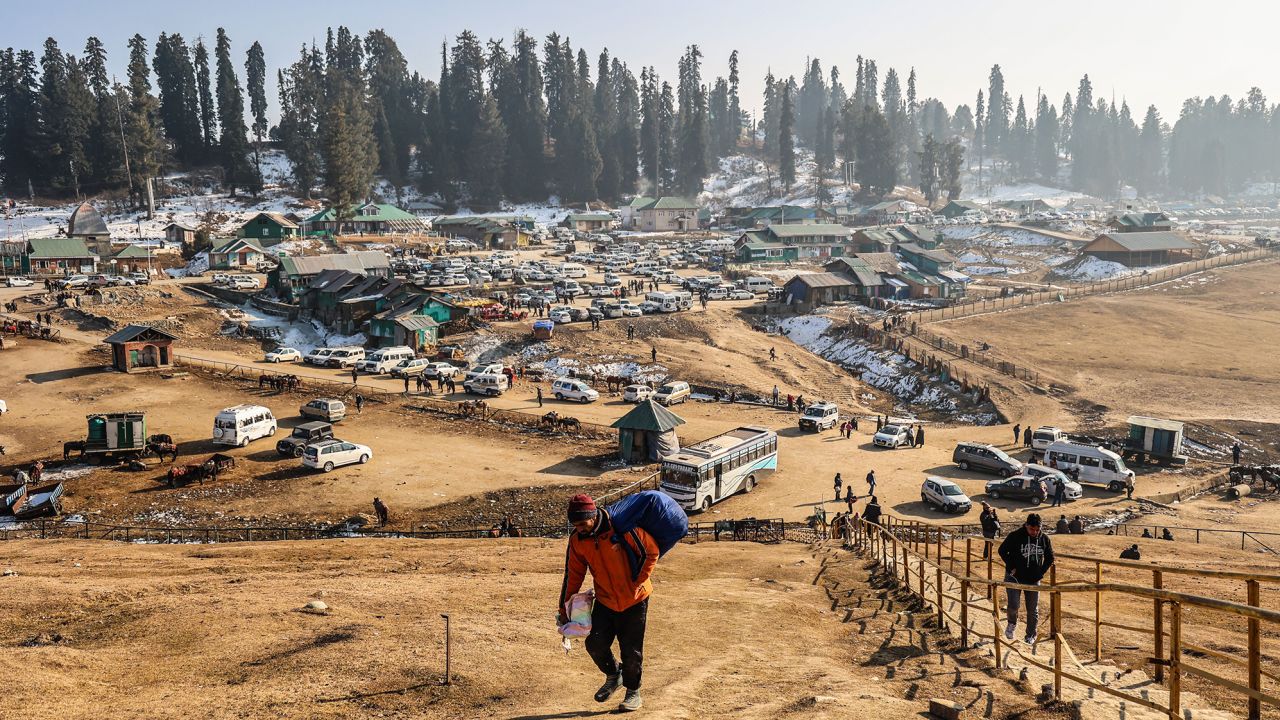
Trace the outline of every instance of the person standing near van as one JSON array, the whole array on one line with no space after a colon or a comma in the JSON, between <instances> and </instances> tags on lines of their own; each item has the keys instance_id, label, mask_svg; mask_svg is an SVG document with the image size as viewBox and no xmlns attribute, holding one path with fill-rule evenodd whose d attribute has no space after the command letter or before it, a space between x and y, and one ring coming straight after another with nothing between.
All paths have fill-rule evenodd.
<instances>
[{"instance_id":1,"label":"person standing near van","mask_svg":"<svg viewBox=\"0 0 1280 720\"><path fill-rule=\"evenodd\" d=\"M1135 487L1134 480L1132 476L1127 476L1125 483L1126 496L1128 500L1132 500Z\"/></svg>"},{"instance_id":2,"label":"person standing near van","mask_svg":"<svg viewBox=\"0 0 1280 720\"><path fill-rule=\"evenodd\" d=\"M982 557L985 559L990 555L991 541L998 537L1000 530L1000 525L998 515L996 509L989 505L986 501L981 502L982 510L980 514L980 520L982 536L988 541L983 543L983 553Z\"/></svg>"},{"instance_id":3,"label":"person standing near van","mask_svg":"<svg viewBox=\"0 0 1280 720\"><path fill-rule=\"evenodd\" d=\"M1041 531L1041 517L1035 512L1027 516L1024 526L1010 533L1000 545L999 553L1006 566L1005 582L1037 586L1055 561L1049 537ZM1024 596L1026 601L1026 631L1023 640L1028 644L1034 643L1038 624L1038 592L1007 588L1007 608L1005 637L1012 641L1017 624L1019 607Z\"/></svg>"},{"instance_id":4,"label":"person standing near van","mask_svg":"<svg viewBox=\"0 0 1280 720\"><path fill-rule=\"evenodd\" d=\"M846 488L845 500L849 515L852 516L853 512L853 505L857 498L852 489L852 482Z\"/></svg>"},{"instance_id":5,"label":"person standing near van","mask_svg":"<svg viewBox=\"0 0 1280 720\"><path fill-rule=\"evenodd\" d=\"M1030 424L1024 428L1023 435L1023 443L1024 447L1032 447L1032 431Z\"/></svg>"}]
</instances>

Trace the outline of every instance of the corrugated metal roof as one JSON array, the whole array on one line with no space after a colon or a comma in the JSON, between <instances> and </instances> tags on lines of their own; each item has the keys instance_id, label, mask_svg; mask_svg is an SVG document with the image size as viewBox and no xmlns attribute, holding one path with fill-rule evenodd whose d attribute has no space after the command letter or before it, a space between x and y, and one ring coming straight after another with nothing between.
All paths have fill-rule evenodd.
<instances>
[{"instance_id":1,"label":"corrugated metal roof","mask_svg":"<svg viewBox=\"0 0 1280 720\"><path fill-rule=\"evenodd\" d=\"M695 210L699 208L697 204L684 198L673 196L664 196L646 205L640 207L641 210L662 209L670 210L685 209L693 209Z\"/></svg>"},{"instance_id":2,"label":"corrugated metal roof","mask_svg":"<svg viewBox=\"0 0 1280 720\"><path fill-rule=\"evenodd\" d=\"M826 272L822 273L814 273L798 275L794 277L785 284L789 285L798 282L803 284L810 288L837 287L850 287L854 285L850 280L834 273Z\"/></svg>"},{"instance_id":3,"label":"corrugated metal roof","mask_svg":"<svg viewBox=\"0 0 1280 720\"><path fill-rule=\"evenodd\" d=\"M119 343L130 342L146 333L150 332L165 336L172 341L178 339L176 336L163 330L146 325L131 324L104 339L103 343Z\"/></svg>"},{"instance_id":4,"label":"corrugated metal roof","mask_svg":"<svg viewBox=\"0 0 1280 720\"><path fill-rule=\"evenodd\" d=\"M332 269L343 269L355 272L363 272L370 269L383 269L389 267L389 260L383 251L358 251L349 253L301 257L281 257L281 269L288 275L311 275Z\"/></svg>"},{"instance_id":5,"label":"corrugated metal roof","mask_svg":"<svg viewBox=\"0 0 1280 720\"><path fill-rule=\"evenodd\" d=\"M815 223L813 224L771 225L766 231L777 238L786 238L811 236L850 238L852 234L852 230L844 225L824 223Z\"/></svg>"},{"instance_id":6,"label":"corrugated metal roof","mask_svg":"<svg viewBox=\"0 0 1280 720\"><path fill-rule=\"evenodd\" d=\"M150 255L148 248L134 244L127 245L114 254L113 257L119 259L147 259Z\"/></svg>"},{"instance_id":7,"label":"corrugated metal roof","mask_svg":"<svg viewBox=\"0 0 1280 720\"><path fill-rule=\"evenodd\" d=\"M1081 252L1088 252L1096 244L1108 239L1130 252L1170 250L1193 250L1197 247L1175 232L1163 231L1144 232L1106 233L1100 235L1093 241L1083 248Z\"/></svg>"},{"instance_id":8,"label":"corrugated metal roof","mask_svg":"<svg viewBox=\"0 0 1280 720\"><path fill-rule=\"evenodd\" d=\"M109 230L100 213L89 203L83 203L71 214L68 224L68 236L83 236L110 235Z\"/></svg>"},{"instance_id":9,"label":"corrugated metal roof","mask_svg":"<svg viewBox=\"0 0 1280 720\"><path fill-rule=\"evenodd\" d=\"M34 238L29 241L30 250L28 255L33 259L60 258L84 258L93 256L83 241L77 238Z\"/></svg>"}]
</instances>

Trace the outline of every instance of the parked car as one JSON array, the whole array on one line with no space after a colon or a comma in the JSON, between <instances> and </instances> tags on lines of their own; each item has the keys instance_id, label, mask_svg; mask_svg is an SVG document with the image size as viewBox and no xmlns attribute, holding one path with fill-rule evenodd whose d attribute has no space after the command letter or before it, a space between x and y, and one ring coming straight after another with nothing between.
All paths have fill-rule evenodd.
<instances>
[{"instance_id":1,"label":"parked car","mask_svg":"<svg viewBox=\"0 0 1280 720\"><path fill-rule=\"evenodd\" d=\"M71 275L57 282L59 286L65 289L80 288L88 288L91 284L90 279L88 275Z\"/></svg>"},{"instance_id":2,"label":"parked car","mask_svg":"<svg viewBox=\"0 0 1280 720\"><path fill-rule=\"evenodd\" d=\"M627 385L623 392L623 398L624 402L638 403L648 399L654 395L655 391L647 385L640 384Z\"/></svg>"},{"instance_id":3,"label":"parked car","mask_svg":"<svg viewBox=\"0 0 1280 720\"><path fill-rule=\"evenodd\" d=\"M468 370L465 376L466 381L481 375L491 375L495 374L499 375L503 374L504 367L502 363L489 363L481 365L477 365Z\"/></svg>"},{"instance_id":4,"label":"parked car","mask_svg":"<svg viewBox=\"0 0 1280 720\"><path fill-rule=\"evenodd\" d=\"M365 352L363 348L337 348L333 350L325 360L325 366L329 367L344 368L352 367L365 360Z\"/></svg>"},{"instance_id":5,"label":"parked car","mask_svg":"<svg viewBox=\"0 0 1280 720\"><path fill-rule=\"evenodd\" d=\"M221 285L229 283L233 277L229 274L225 273L214 273L211 278L211 282L216 285Z\"/></svg>"},{"instance_id":6,"label":"parked car","mask_svg":"<svg viewBox=\"0 0 1280 720\"><path fill-rule=\"evenodd\" d=\"M390 373L392 377L400 378L409 377L415 377L424 373L427 367L434 364L430 359L424 358L405 359L391 369Z\"/></svg>"},{"instance_id":7,"label":"parked car","mask_svg":"<svg viewBox=\"0 0 1280 720\"><path fill-rule=\"evenodd\" d=\"M748 290L739 290L730 291L728 295L728 299L733 300L752 300L756 296Z\"/></svg>"},{"instance_id":8,"label":"parked car","mask_svg":"<svg viewBox=\"0 0 1280 720\"><path fill-rule=\"evenodd\" d=\"M954 481L944 478L929 475L924 481L921 488L921 500L927 505L931 505L945 512L954 513L965 513L973 506L971 500Z\"/></svg>"},{"instance_id":9,"label":"parked car","mask_svg":"<svg viewBox=\"0 0 1280 720\"><path fill-rule=\"evenodd\" d=\"M289 347L280 347L268 352L264 356L264 360L271 363L292 362L302 360L302 354L297 349Z\"/></svg>"},{"instance_id":10,"label":"parked car","mask_svg":"<svg viewBox=\"0 0 1280 720\"><path fill-rule=\"evenodd\" d=\"M594 402L599 399L599 393L581 380L566 378L558 378L552 382L551 388L554 397L559 400L574 400L584 403Z\"/></svg>"},{"instance_id":11,"label":"parked car","mask_svg":"<svg viewBox=\"0 0 1280 720\"><path fill-rule=\"evenodd\" d=\"M691 395L691 390L687 382L679 381L673 381L663 385L654 393L653 398L657 403L668 406L684 402L688 400Z\"/></svg>"},{"instance_id":12,"label":"parked car","mask_svg":"<svg viewBox=\"0 0 1280 720\"><path fill-rule=\"evenodd\" d=\"M708 300L724 300L729 298L729 292L726 288L720 287L713 287L707 291L706 296Z\"/></svg>"},{"instance_id":13,"label":"parked car","mask_svg":"<svg viewBox=\"0 0 1280 720\"><path fill-rule=\"evenodd\" d=\"M323 366L335 348L321 347L317 347L303 357L304 363L314 365Z\"/></svg>"},{"instance_id":14,"label":"parked car","mask_svg":"<svg viewBox=\"0 0 1280 720\"><path fill-rule=\"evenodd\" d=\"M434 361L427 364L422 371L423 375L428 378L439 379L439 378L448 379L456 377L460 369L449 363L441 361Z\"/></svg>"},{"instance_id":15,"label":"parked car","mask_svg":"<svg viewBox=\"0 0 1280 720\"><path fill-rule=\"evenodd\" d=\"M244 447L251 441L263 437L273 436L277 429L277 422L269 408L255 405L238 405L221 410L215 418L213 433L213 444L220 444Z\"/></svg>"},{"instance_id":16,"label":"parked car","mask_svg":"<svg viewBox=\"0 0 1280 720\"><path fill-rule=\"evenodd\" d=\"M481 374L474 376L470 376L463 383L464 390L469 393L497 397L509 388L509 382L506 376L502 374Z\"/></svg>"},{"instance_id":17,"label":"parked car","mask_svg":"<svg viewBox=\"0 0 1280 720\"><path fill-rule=\"evenodd\" d=\"M259 281L255 278L245 275L238 275L233 277L230 282L230 288L240 290L256 290L261 288Z\"/></svg>"},{"instance_id":18,"label":"parked car","mask_svg":"<svg viewBox=\"0 0 1280 720\"><path fill-rule=\"evenodd\" d=\"M345 418L346 408L344 401L332 398L317 398L301 406L300 411L301 416L332 423L340 421Z\"/></svg>"},{"instance_id":19,"label":"parked car","mask_svg":"<svg viewBox=\"0 0 1280 720\"><path fill-rule=\"evenodd\" d=\"M109 275L107 278L107 287L129 287L137 284L131 279L125 276L115 275Z\"/></svg>"},{"instance_id":20,"label":"parked car","mask_svg":"<svg viewBox=\"0 0 1280 720\"><path fill-rule=\"evenodd\" d=\"M556 324L566 324L572 322L572 315L569 310L565 309L563 310L556 310L549 313L547 317Z\"/></svg>"},{"instance_id":21,"label":"parked car","mask_svg":"<svg viewBox=\"0 0 1280 720\"><path fill-rule=\"evenodd\" d=\"M1068 440L1068 434L1056 427L1048 426L1042 426L1034 430L1032 436L1032 448L1033 452L1041 454L1051 445L1056 442Z\"/></svg>"},{"instance_id":22,"label":"parked car","mask_svg":"<svg viewBox=\"0 0 1280 720\"><path fill-rule=\"evenodd\" d=\"M1003 477L1009 477L1020 473L1023 469L1022 463L1011 457L1002 450L989 444L970 442L959 442L953 452L953 461L963 470L970 469L997 474Z\"/></svg>"},{"instance_id":23,"label":"parked car","mask_svg":"<svg viewBox=\"0 0 1280 720\"><path fill-rule=\"evenodd\" d=\"M109 286L111 282L110 278L104 274L93 274L87 276L88 280L87 286L101 288Z\"/></svg>"},{"instance_id":24,"label":"parked car","mask_svg":"<svg viewBox=\"0 0 1280 720\"><path fill-rule=\"evenodd\" d=\"M1125 489L1127 482L1135 477L1135 473L1126 466L1122 458L1115 452L1099 447L1064 441L1052 443L1045 451L1045 459L1054 467L1065 472L1078 469L1078 481L1082 483L1105 486L1113 492L1119 492Z\"/></svg>"},{"instance_id":25,"label":"parked car","mask_svg":"<svg viewBox=\"0 0 1280 720\"><path fill-rule=\"evenodd\" d=\"M357 368L361 371L373 374L379 374L387 372L399 365L403 360L415 358L414 350L406 346L391 346L377 349L366 355L364 359L357 364Z\"/></svg>"},{"instance_id":26,"label":"parked car","mask_svg":"<svg viewBox=\"0 0 1280 720\"><path fill-rule=\"evenodd\" d=\"M129 279L133 280L136 285L143 285L150 284L151 280L149 274L145 272L132 272L127 275Z\"/></svg>"},{"instance_id":27,"label":"parked car","mask_svg":"<svg viewBox=\"0 0 1280 720\"><path fill-rule=\"evenodd\" d=\"M305 446L328 439L333 438L332 424L325 422L317 421L300 424L294 428L289 436L277 441L276 450L282 456L299 458L303 455Z\"/></svg>"},{"instance_id":28,"label":"parked car","mask_svg":"<svg viewBox=\"0 0 1280 720\"><path fill-rule=\"evenodd\" d=\"M372 458L372 450L366 446L335 439L330 439L307 445L302 456L303 466L318 469L328 472L339 466L356 463L364 464Z\"/></svg>"},{"instance_id":29,"label":"parked car","mask_svg":"<svg viewBox=\"0 0 1280 720\"><path fill-rule=\"evenodd\" d=\"M7 278L7 286L12 288L17 287L29 287L34 285L34 281L28 278L20 276L11 276Z\"/></svg>"},{"instance_id":30,"label":"parked car","mask_svg":"<svg viewBox=\"0 0 1280 720\"><path fill-rule=\"evenodd\" d=\"M910 426L895 424L889 424L885 426L873 436L873 445L878 447L897 448L909 444L912 436Z\"/></svg>"},{"instance_id":31,"label":"parked car","mask_svg":"<svg viewBox=\"0 0 1280 720\"><path fill-rule=\"evenodd\" d=\"M1025 500L1030 500L1033 504L1040 505L1048 496L1049 492L1044 482L1038 482L1036 478L1030 475L1022 474L1010 477L986 482L985 493L993 498L1003 498Z\"/></svg>"},{"instance_id":32,"label":"parked car","mask_svg":"<svg viewBox=\"0 0 1280 720\"><path fill-rule=\"evenodd\" d=\"M1041 478L1045 482L1048 496L1053 498L1058 482L1064 483L1065 488L1065 499L1071 501L1079 499L1083 496L1083 490L1081 484L1074 481L1064 472L1041 464L1029 463L1024 467L1023 474Z\"/></svg>"},{"instance_id":33,"label":"parked car","mask_svg":"<svg viewBox=\"0 0 1280 720\"><path fill-rule=\"evenodd\" d=\"M639 317L644 314L643 310L638 306L632 304L625 300L621 303L622 317Z\"/></svg>"},{"instance_id":34,"label":"parked car","mask_svg":"<svg viewBox=\"0 0 1280 720\"><path fill-rule=\"evenodd\" d=\"M807 406L805 412L799 419L799 429L806 430L822 431L834 427L839 418L837 406L833 403L827 402L818 402Z\"/></svg>"}]
</instances>

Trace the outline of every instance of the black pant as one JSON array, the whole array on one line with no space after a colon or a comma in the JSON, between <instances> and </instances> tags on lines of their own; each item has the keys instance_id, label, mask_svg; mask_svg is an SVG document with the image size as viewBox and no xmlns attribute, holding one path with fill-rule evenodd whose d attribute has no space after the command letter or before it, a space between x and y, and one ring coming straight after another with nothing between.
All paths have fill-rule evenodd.
<instances>
[{"instance_id":1,"label":"black pant","mask_svg":"<svg viewBox=\"0 0 1280 720\"><path fill-rule=\"evenodd\" d=\"M647 614L648 598L622 612L614 611L597 601L592 613L592 629L585 641L585 648L599 669L607 675L618 674L618 663L613 656L612 647L615 637L619 642L621 657L621 669L623 684L628 690L638 690L641 684L643 645Z\"/></svg>"}]
</instances>

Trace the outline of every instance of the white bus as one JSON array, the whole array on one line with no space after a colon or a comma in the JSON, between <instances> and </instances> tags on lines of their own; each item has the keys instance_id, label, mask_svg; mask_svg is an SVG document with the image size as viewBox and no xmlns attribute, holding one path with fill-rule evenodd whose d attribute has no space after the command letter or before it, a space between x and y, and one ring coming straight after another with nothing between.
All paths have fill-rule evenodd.
<instances>
[{"instance_id":1,"label":"white bus","mask_svg":"<svg viewBox=\"0 0 1280 720\"><path fill-rule=\"evenodd\" d=\"M750 492L759 481L777 469L777 435L773 430L759 426L743 426L723 434L681 449L678 453L665 458L662 463L660 489L675 500L687 511L705 511L713 504L738 492Z\"/></svg>"}]
</instances>

